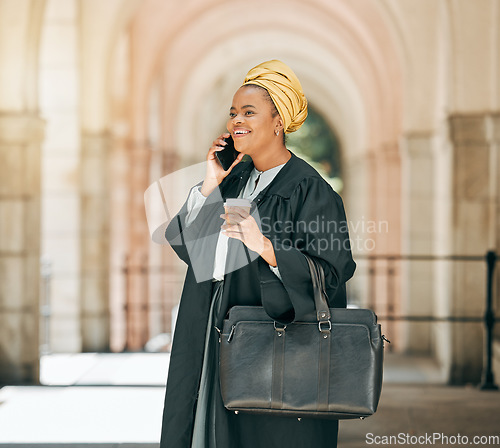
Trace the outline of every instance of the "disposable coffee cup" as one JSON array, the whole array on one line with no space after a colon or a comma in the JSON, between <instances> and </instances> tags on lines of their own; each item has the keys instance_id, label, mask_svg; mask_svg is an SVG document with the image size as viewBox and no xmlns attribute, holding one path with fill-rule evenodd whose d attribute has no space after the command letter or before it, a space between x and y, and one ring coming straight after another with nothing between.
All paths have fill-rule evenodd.
<instances>
[{"instance_id":1,"label":"disposable coffee cup","mask_svg":"<svg viewBox=\"0 0 500 448\"><path fill-rule=\"evenodd\" d=\"M226 214L235 209L241 209L247 212L248 213L250 213L251 205L251 201L247 199L230 198L229 197L224 204L225 212ZM227 220L226 221L227 225L232 223Z\"/></svg>"}]
</instances>

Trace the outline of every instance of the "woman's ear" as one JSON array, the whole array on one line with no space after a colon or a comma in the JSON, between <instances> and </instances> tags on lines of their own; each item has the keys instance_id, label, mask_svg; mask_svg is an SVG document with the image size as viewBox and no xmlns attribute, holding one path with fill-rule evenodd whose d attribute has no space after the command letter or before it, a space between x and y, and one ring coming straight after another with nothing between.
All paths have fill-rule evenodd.
<instances>
[{"instance_id":1,"label":"woman's ear","mask_svg":"<svg viewBox=\"0 0 500 448\"><path fill-rule=\"evenodd\" d=\"M284 132L284 127L283 122L281 118L281 116L276 124L275 133L277 132L281 133Z\"/></svg>"}]
</instances>

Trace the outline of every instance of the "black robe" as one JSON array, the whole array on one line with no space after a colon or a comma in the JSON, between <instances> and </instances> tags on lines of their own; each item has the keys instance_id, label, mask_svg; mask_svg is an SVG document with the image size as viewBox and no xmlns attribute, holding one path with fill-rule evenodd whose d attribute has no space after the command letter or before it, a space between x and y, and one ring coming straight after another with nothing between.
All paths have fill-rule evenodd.
<instances>
[{"instance_id":1,"label":"black robe","mask_svg":"<svg viewBox=\"0 0 500 448\"><path fill-rule=\"evenodd\" d=\"M325 270L327 293L331 307L346 307L346 282L354 273L355 265L351 255L346 218L341 198L321 176L307 163L291 153L291 157L273 180L253 201L260 217L262 233L272 241L282 282L270 269L268 264L256 254L243 266L225 275L221 309L226 310L235 305L248 305L263 306L271 317L284 324L314 310L311 279L307 262L302 253L307 253L318 258ZM175 331L167 383L160 448L190 448L203 358L206 329L210 305L212 281L195 275L195 270L204 265L208 272L212 272L218 232L224 221L219 217L224 211L221 199L236 197L245 185L253 167L253 162L239 162L219 186L207 199L193 223L185 227L186 203L170 223L165 236L179 257L188 265ZM289 448L336 448L338 425L337 420L303 419L254 415L241 413L237 415L224 409L221 402L216 414L218 448L270 448L283 446ZM245 248L239 240L229 239L227 267L232 255ZM219 329L223 322L216 322Z\"/></svg>"}]
</instances>

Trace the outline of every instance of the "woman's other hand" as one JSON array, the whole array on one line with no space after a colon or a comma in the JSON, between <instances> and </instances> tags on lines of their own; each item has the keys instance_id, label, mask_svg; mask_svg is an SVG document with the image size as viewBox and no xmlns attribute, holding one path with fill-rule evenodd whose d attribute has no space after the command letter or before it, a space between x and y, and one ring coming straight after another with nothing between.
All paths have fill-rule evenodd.
<instances>
[{"instance_id":1,"label":"woman's other hand","mask_svg":"<svg viewBox=\"0 0 500 448\"><path fill-rule=\"evenodd\" d=\"M262 234L256 221L246 210L238 207L233 207L229 209L228 213L219 216L227 221L220 227L226 236L240 240L251 250L259 254L266 262L272 266L276 266L277 264L272 244L270 240ZM227 223L229 220L230 224Z\"/></svg>"},{"instance_id":2,"label":"woman's other hand","mask_svg":"<svg viewBox=\"0 0 500 448\"><path fill-rule=\"evenodd\" d=\"M244 155L243 153L240 153L228 170L224 170L218 161L215 153L218 151L223 150L226 145L224 138L228 138L231 134L225 133L219 136L213 143L207 154L207 166L205 178L201 188L201 192L205 197L209 196L212 192L232 170L234 166L240 162Z\"/></svg>"}]
</instances>

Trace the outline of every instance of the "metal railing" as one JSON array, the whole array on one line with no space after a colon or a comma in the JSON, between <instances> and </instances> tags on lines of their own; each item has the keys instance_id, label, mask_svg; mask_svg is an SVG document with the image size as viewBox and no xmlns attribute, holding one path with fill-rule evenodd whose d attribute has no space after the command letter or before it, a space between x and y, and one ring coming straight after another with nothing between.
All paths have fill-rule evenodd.
<instances>
[{"instance_id":1,"label":"metal railing","mask_svg":"<svg viewBox=\"0 0 500 448\"><path fill-rule=\"evenodd\" d=\"M493 308L493 285L495 268L498 257L496 251L489 251L484 255L415 255L389 254L359 255L355 258L363 259L374 262L382 260L386 261L386 284L387 298L385 315L377 315L378 319L383 321L434 322L483 322L486 336L484 349L485 357L483 368L481 390L497 390L499 386L495 384L493 369L493 333L496 319ZM485 310L483 316L450 316L412 315L394 315L395 303L395 265L397 261L457 261L480 262L486 263L486 287L484 291L485 301ZM376 302L375 267L369 266L369 289L368 307L375 310Z\"/></svg>"},{"instance_id":2,"label":"metal railing","mask_svg":"<svg viewBox=\"0 0 500 448\"><path fill-rule=\"evenodd\" d=\"M484 255L411 255L389 254L357 255L356 259L373 262L386 261L384 276L386 283L386 297L385 314L378 315L378 320L392 322L398 321L417 322L472 322L483 323L485 329L484 360L481 389L486 390L495 390L499 388L495 383L493 368L493 334L495 323L499 319L495 315L493 307L493 283L498 254L494 251L489 251ZM448 261L481 262L486 264L486 286L484 291L485 305L483 316L443 316L421 315L395 315L396 295L396 263L402 261ZM128 297L130 276L137 275L146 292L149 275L159 275L163 277L171 273L171 269L164 266L148 266L146 260L139 266L130 266L127 259L122 268L125 284L125 298L124 303L127 325L133 324L139 331L143 332L142 337L145 341L148 336L148 317L151 312L166 314L166 305L163 300L159 302L151 302L149 297L144 297L140 304L132 304ZM51 307L50 301L52 273L51 264L49 258L41 258L40 263L40 313L42 329L41 334L40 354L46 354L50 352L50 329ZM371 264L368 273L368 307L376 310L376 268ZM135 306L135 316L132 318L131 305ZM173 286L173 280L163 280ZM139 317L142 322L130 322ZM163 329L168 328L169 324L164 322ZM181 282L180 278L176 283Z\"/></svg>"}]
</instances>

